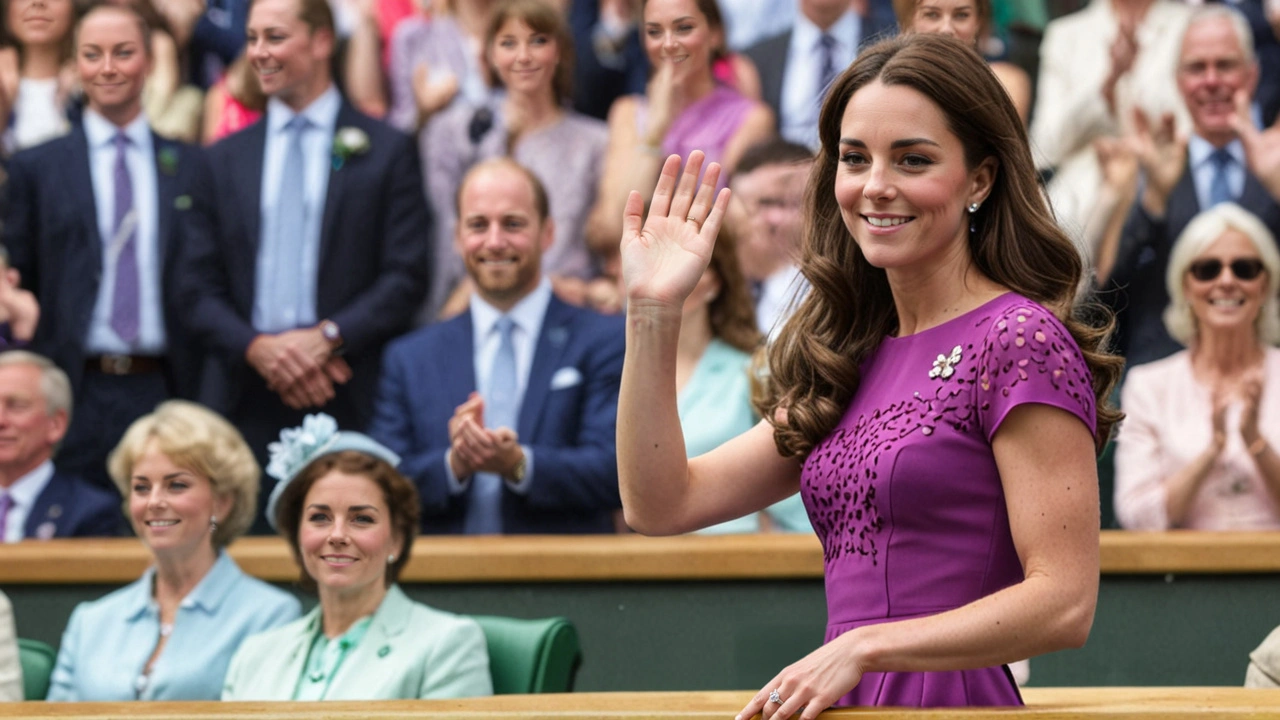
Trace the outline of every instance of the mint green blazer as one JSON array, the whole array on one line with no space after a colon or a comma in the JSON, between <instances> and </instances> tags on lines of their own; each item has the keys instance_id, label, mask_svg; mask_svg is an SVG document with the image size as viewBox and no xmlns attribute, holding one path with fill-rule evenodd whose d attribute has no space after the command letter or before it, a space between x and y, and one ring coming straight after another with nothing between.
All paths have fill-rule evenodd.
<instances>
[{"instance_id":1,"label":"mint green blazer","mask_svg":"<svg viewBox=\"0 0 1280 720\"><path fill-rule=\"evenodd\" d=\"M410 600L397 585L391 585L366 634L340 666L325 698L332 700L375 700L485 696L493 693L485 635L477 623L471 619L440 611ZM291 700L306 663L308 650L321 622L320 606L295 622L247 638L233 657L222 690L222 700Z\"/></svg>"}]
</instances>

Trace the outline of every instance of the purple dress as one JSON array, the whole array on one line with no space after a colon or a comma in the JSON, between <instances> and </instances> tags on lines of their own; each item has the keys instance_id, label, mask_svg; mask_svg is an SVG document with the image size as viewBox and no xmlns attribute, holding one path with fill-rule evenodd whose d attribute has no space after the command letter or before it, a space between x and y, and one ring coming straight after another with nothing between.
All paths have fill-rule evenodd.
<instances>
[{"instance_id":1,"label":"purple dress","mask_svg":"<svg viewBox=\"0 0 1280 720\"><path fill-rule=\"evenodd\" d=\"M814 529L823 543L828 619L826 642L856 627L935 614L957 608L1023 580L1023 573L1012 539L1001 482L990 442L1009 410L1022 403L1041 403L1070 411L1095 432L1095 404L1089 371L1077 345L1063 325L1041 305L1009 292L955 319L911 336L886 339L864 365L860 387L843 418L804 462L801 492ZM837 705L947 706L1023 704L1007 668L1000 666L966 671L868 673Z\"/></svg>"},{"instance_id":2,"label":"purple dress","mask_svg":"<svg viewBox=\"0 0 1280 720\"><path fill-rule=\"evenodd\" d=\"M726 86L717 84L711 93L686 107L672 122L663 140L662 150L665 155L676 154L685 159L694 150L701 150L705 156L705 165L714 162L723 163L727 146L757 103ZM637 109L637 128L642 134L647 121L647 98L639 95ZM716 189L727 187L729 176L722 171Z\"/></svg>"}]
</instances>

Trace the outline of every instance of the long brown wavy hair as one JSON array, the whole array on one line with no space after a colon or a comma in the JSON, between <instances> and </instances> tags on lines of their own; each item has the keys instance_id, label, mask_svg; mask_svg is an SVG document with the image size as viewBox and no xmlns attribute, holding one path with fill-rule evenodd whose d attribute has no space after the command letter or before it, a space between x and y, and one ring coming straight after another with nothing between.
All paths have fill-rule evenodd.
<instances>
[{"instance_id":1,"label":"long brown wavy hair","mask_svg":"<svg viewBox=\"0 0 1280 720\"><path fill-rule=\"evenodd\" d=\"M873 82L912 88L929 98L946 117L949 129L962 143L970 170L991 156L999 162L992 188L980 211L973 216L977 230L969 235L969 253L975 268L992 281L1045 306L1063 322L1079 346L1092 375L1097 411L1097 449L1103 448L1121 414L1107 402L1124 362L1103 348L1113 320L1104 309L1088 308L1090 323L1072 303L1084 268L1077 249L1056 223L1039 186L1023 125L1005 91L982 58L972 49L952 37L910 34L880 42L868 49L835 81L818 119L821 146L805 192L806 223L800 269L813 287L771 347L768 364L772 375L768 402L758 410L774 424L776 445L783 456L805 456L835 428L859 386L861 365L897 328L898 319L886 272L869 264L843 221L834 194L842 117L854 92ZM785 422L775 412L785 407Z\"/></svg>"},{"instance_id":2,"label":"long brown wavy hair","mask_svg":"<svg viewBox=\"0 0 1280 720\"><path fill-rule=\"evenodd\" d=\"M755 311L749 286L738 259L736 247L737 243L736 236L726 228L722 228L714 246L709 267L719 278L721 287L715 298L708 304L709 319L713 336L746 353L752 353L760 343L761 335L756 323Z\"/></svg>"}]
</instances>

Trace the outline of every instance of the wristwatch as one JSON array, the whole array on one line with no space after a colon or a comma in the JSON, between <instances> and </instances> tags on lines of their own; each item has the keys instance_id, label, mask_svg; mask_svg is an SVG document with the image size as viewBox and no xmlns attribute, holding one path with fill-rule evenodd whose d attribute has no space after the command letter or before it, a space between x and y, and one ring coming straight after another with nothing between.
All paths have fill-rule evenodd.
<instances>
[{"instance_id":1,"label":"wristwatch","mask_svg":"<svg viewBox=\"0 0 1280 720\"><path fill-rule=\"evenodd\" d=\"M523 453L518 463L512 470L508 479L513 483L517 485L523 481L525 477L527 466L527 460Z\"/></svg>"},{"instance_id":2,"label":"wristwatch","mask_svg":"<svg viewBox=\"0 0 1280 720\"><path fill-rule=\"evenodd\" d=\"M340 346L343 341L339 326L333 320L325 319L320 322L319 327L323 337L335 348Z\"/></svg>"}]
</instances>

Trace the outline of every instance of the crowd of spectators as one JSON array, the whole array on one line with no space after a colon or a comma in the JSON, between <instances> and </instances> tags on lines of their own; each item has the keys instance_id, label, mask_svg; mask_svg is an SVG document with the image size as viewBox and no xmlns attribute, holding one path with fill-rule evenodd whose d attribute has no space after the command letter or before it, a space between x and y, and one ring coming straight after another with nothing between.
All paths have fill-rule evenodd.
<instances>
[{"instance_id":1,"label":"crowd of spectators","mask_svg":"<svg viewBox=\"0 0 1280 720\"><path fill-rule=\"evenodd\" d=\"M433 627L462 649L476 645L478 628L407 600L394 584L417 533L623 533L614 433L624 346L618 243L629 193L650 197L666 156L699 150L723 167L719 186L733 189L724 234L684 313L676 374L687 453L696 456L753 426L769 375L762 352L804 292L801 208L825 90L865 45L896 32L951 34L985 55L1022 116L1054 214L1091 269L1077 301L1110 306L1116 317L1112 348L1128 360L1115 465L1114 511L1124 529L1280 529L1280 251L1280 128L1280 11L1258 0L1203 4L1173 0L1095 0L1046 24L1038 66L1019 67L1005 54L1011 3L986 0L339 0L3 0L0 4L0 133L4 170L0 316L10 350L0 355L0 541L137 534L155 561L139 582L71 616L49 698L355 698L333 679L348 650L412 621ZM322 493L372 507L382 534L354 544L382 564L354 601L324 558L308 497ZM275 529L287 538L322 606L300 620L297 602L243 575L222 549L239 535ZM323 468L271 471L273 441L321 411L355 444ZM447 675L412 688L389 675L382 696L487 694L482 645L442 660L426 644L396 657L443 668ZM811 531L799 496L707 532ZM112 674L75 672L104 648L137 655ZM166 666L165 644L192 643L184 658L227 677ZM292 672L281 647L315 663L297 686L270 680ZM213 598L235 582L250 615ZM204 605L220 632L202 634L189 605Z\"/></svg>"}]
</instances>

